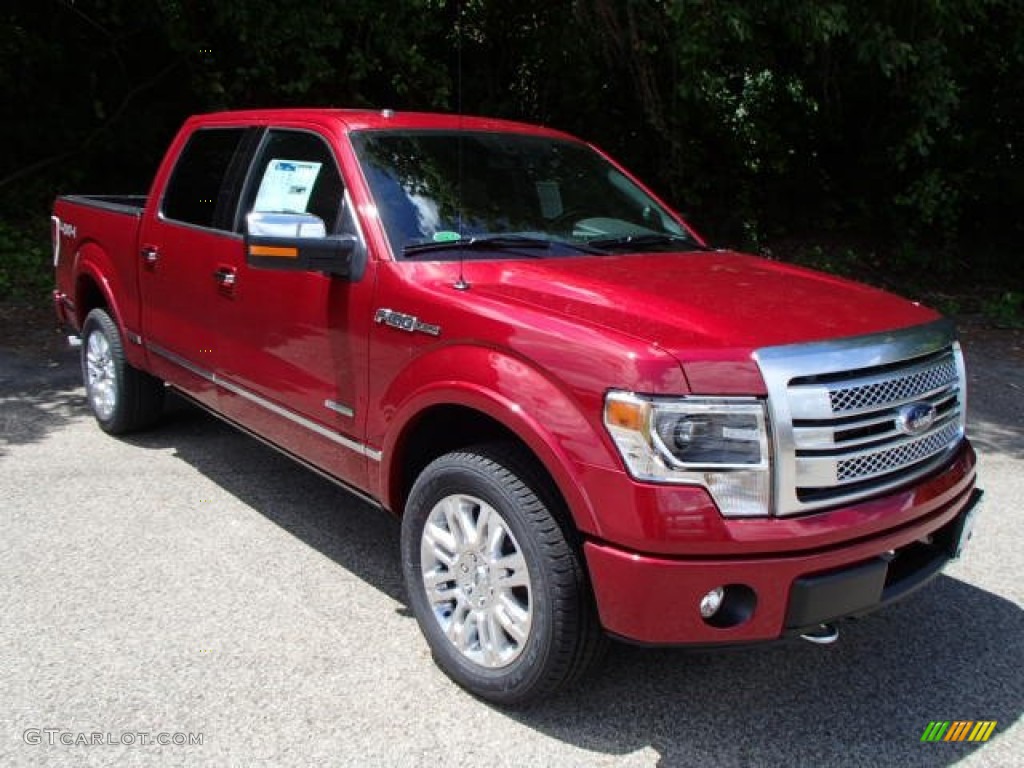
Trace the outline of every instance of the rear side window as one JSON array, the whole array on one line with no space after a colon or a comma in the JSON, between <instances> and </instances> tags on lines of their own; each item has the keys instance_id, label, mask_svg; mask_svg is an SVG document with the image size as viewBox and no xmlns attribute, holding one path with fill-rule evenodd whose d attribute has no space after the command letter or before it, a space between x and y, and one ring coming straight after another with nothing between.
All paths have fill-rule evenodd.
<instances>
[{"instance_id":1,"label":"rear side window","mask_svg":"<svg viewBox=\"0 0 1024 768\"><path fill-rule=\"evenodd\" d=\"M165 218L207 228L230 229L231 221L225 221L230 215L231 201L223 199L225 182L232 170L233 161L237 160L246 129L207 129L197 131L190 137L179 158L165 192L161 211Z\"/></svg>"}]
</instances>

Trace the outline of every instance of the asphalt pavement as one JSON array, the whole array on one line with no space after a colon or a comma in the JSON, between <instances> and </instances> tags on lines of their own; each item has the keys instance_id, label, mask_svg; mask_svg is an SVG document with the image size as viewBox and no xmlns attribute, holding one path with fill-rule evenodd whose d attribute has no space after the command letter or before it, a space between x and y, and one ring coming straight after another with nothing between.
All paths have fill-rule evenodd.
<instances>
[{"instance_id":1,"label":"asphalt pavement","mask_svg":"<svg viewBox=\"0 0 1024 768\"><path fill-rule=\"evenodd\" d=\"M524 712L504 712L465 695L435 668L402 594L397 523L256 441L175 399L160 428L120 440L103 435L87 413L73 351L0 346L0 765L659 766L1024 765L1024 611L1021 501L1024 497L1024 357L1018 333L984 333L966 338L971 384L971 426L987 496L967 557L909 600L862 620L843 624L839 643L823 648L798 640L733 651L651 650L615 644L604 664L578 687ZM934 720L998 721L987 743L921 743L922 731Z\"/></svg>"}]
</instances>

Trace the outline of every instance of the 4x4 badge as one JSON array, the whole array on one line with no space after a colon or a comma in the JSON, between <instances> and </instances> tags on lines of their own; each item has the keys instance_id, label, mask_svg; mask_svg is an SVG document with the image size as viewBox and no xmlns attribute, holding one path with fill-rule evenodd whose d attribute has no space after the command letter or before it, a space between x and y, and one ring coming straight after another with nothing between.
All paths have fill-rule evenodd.
<instances>
[{"instance_id":1,"label":"4x4 badge","mask_svg":"<svg viewBox=\"0 0 1024 768\"><path fill-rule=\"evenodd\" d=\"M390 309L382 308L376 310L374 319L375 323L384 325L408 332L421 332L435 337L440 335L441 331L440 326L422 322L417 317L397 312Z\"/></svg>"}]
</instances>

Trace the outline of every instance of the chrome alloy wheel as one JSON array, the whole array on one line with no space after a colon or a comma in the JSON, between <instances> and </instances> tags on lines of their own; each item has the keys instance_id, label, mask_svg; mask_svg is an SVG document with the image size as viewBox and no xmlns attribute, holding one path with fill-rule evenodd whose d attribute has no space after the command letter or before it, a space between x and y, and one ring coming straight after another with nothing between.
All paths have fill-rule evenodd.
<instances>
[{"instance_id":1,"label":"chrome alloy wheel","mask_svg":"<svg viewBox=\"0 0 1024 768\"><path fill-rule=\"evenodd\" d=\"M89 335L87 342L86 357L86 386L88 398L92 409L100 420L110 420L117 404L117 388L115 364L108 339L101 331L95 331Z\"/></svg>"},{"instance_id":2,"label":"chrome alloy wheel","mask_svg":"<svg viewBox=\"0 0 1024 768\"><path fill-rule=\"evenodd\" d=\"M533 613L531 578L525 558L507 523L493 507L476 497L461 494L444 497L431 510L422 534L420 552L423 583L435 618L442 630L455 647L467 660L491 669L505 668L520 656L530 635Z\"/></svg>"}]
</instances>

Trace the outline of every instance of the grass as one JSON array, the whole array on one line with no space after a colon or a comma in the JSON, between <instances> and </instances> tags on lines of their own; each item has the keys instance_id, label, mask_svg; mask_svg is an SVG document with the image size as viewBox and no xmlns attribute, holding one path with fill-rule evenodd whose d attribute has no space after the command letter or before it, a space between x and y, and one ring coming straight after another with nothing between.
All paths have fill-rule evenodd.
<instances>
[{"instance_id":1,"label":"grass","mask_svg":"<svg viewBox=\"0 0 1024 768\"><path fill-rule=\"evenodd\" d=\"M1006 271L1001 265L1010 262L991 256L983 263L960 261L947 255L907 248L885 253L859 243L847 241L831 242L825 241L785 240L763 250L771 258L834 274L881 288L920 302L950 316L971 316L997 328L1024 329L1024 290L1008 289L1021 278Z\"/></svg>"},{"instance_id":2,"label":"grass","mask_svg":"<svg viewBox=\"0 0 1024 768\"><path fill-rule=\"evenodd\" d=\"M50 237L45 223L37 226L20 226L0 219L0 300L29 304L46 303L54 282Z\"/></svg>"}]
</instances>

